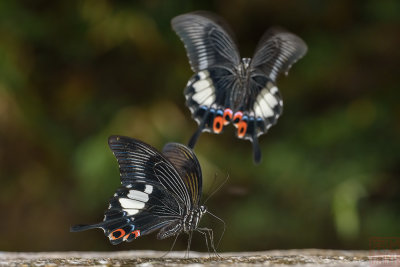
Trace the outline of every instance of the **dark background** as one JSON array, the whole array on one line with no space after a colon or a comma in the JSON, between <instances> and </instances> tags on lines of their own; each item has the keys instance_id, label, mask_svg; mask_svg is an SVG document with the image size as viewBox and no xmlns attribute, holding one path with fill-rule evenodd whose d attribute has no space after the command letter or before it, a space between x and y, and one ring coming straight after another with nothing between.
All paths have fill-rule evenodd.
<instances>
[{"instance_id":1,"label":"dark background","mask_svg":"<svg viewBox=\"0 0 400 267\"><path fill-rule=\"evenodd\" d=\"M251 56L260 37L269 26L279 25L299 35L308 44L309 52L291 70L288 77L281 76L278 83L284 102L284 112L277 125L260 138L263 155L262 164L253 165L251 143L234 138L233 126L228 127L222 135L203 134L195 149L203 169L205 196L210 193L215 174L218 185L229 175L228 183L207 202L209 210L225 220L227 227L219 251L235 251L296 248L368 249L370 236L399 236L400 226L400 125L399 46L400 1L317 1L255 1L224 0L214 1L0 1L0 251L169 249L173 240L157 241L153 234L124 245L112 246L100 230L70 234L69 226L79 223L93 223L101 221L109 199L119 184L118 164L107 146L108 135L115 134L133 136L161 149L164 144L171 141L186 143L197 126L184 104L183 88L192 74L183 45L170 27L170 20L176 15L195 10L210 10L224 17L236 34L242 56ZM221 233L221 224L205 216L201 223L214 229L217 236ZM206 251L203 238L198 235L191 248ZM186 249L186 238L180 238L175 249Z\"/></svg>"}]
</instances>

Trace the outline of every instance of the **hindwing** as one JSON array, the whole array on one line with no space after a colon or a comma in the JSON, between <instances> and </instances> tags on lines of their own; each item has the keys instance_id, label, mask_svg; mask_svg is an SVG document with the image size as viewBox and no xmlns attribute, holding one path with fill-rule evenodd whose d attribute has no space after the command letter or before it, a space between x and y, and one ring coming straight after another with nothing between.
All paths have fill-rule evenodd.
<instances>
[{"instance_id":1,"label":"hindwing","mask_svg":"<svg viewBox=\"0 0 400 267\"><path fill-rule=\"evenodd\" d=\"M201 170L200 165L195 155L192 150L185 146L181 144L175 143L169 143L164 146L162 153L171 161L171 163L175 166L184 182L190 195L190 198L192 202L192 206L195 207L199 206L200 199L202 194L202 174Z\"/></svg>"}]
</instances>

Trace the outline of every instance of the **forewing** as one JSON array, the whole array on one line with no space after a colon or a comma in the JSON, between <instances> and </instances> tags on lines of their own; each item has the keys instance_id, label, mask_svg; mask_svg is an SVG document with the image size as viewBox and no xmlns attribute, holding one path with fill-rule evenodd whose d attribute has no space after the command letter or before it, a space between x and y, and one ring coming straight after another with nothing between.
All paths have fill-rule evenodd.
<instances>
[{"instance_id":1,"label":"forewing","mask_svg":"<svg viewBox=\"0 0 400 267\"><path fill-rule=\"evenodd\" d=\"M119 136L111 136L109 139L109 145L119 163L120 174L122 185L132 184L133 182L144 181L151 181L155 183L159 183L172 195L177 199L181 205L190 210L190 200L184 184L174 166L153 147L138 140L131 138Z\"/></svg>"},{"instance_id":2,"label":"forewing","mask_svg":"<svg viewBox=\"0 0 400 267\"><path fill-rule=\"evenodd\" d=\"M175 143L169 143L164 146L162 153L163 152L164 157L168 158L175 167L180 175L180 176L184 182L191 197L193 207L194 206L198 206L202 193L202 175L200 165L193 151L187 147L181 144Z\"/></svg>"},{"instance_id":3,"label":"forewing","mask_svg":"<svg viewBox=\"0 0 400 267\"><path fill-rule=\"evenodd\" d=\"M303 40L297 36L284 30L277 28L272 28L264 34L259 43L250 66L251 70L254 71L261 70L271 81L275 83L278 74L282 72L287 74L292 65L298 60L306 54L307 50L307 46Z\"/></svg>"},{"instance_id":4,"label":"forewing","mask_svg":"<svg viewBox=\"0 0 400 267\"><path fill-rule=\"evenodd\" d=\"M224 65L237 66L240 61L238 50L236 45L232 38L228 33L230 31L227 27L225 22L219 17L213 14L203 12L201 13L189 13L178 16L172 19L171 23L174 30L183 42L185 46L192 70L196 72L207 69L213 66L220 65Z\"/></svg>"}]
</instances>

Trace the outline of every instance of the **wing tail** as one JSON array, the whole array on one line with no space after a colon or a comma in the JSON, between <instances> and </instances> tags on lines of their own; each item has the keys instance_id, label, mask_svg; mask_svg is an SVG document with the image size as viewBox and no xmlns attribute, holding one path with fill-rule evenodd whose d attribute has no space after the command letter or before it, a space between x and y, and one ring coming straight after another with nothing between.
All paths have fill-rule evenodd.
<instances>
[{"instance_id":1,"label":"wing tail","mask_svg":"<svg viewBox=\"0 0 400 267\"><path fill-rule=\"evenodd\" d=\"M259 145L257 136L253 136L252 142L253 146L253 159L256 164L259 164L261 161L262 156L260 147Z\"/></svg>"},{"instance_id":2,"label":"wing tail","mask_svg":"<svg viewBox=\"0 0 400 267\"><path fill-rule=\"evenodd\" d=\"M198 128L194 134L193 134L188 143L188 147L192 149L193 149L199 137L203 130L203 127L198 127Z\"/></svg>"},{"instance_id":3,"label":"wing tail","mask_svg":"<svg viewBox=\"0 0 400 267\"><path fill-rule=\"evenodd\" d=\"M101 223L99 224L86 225L82 224L76 225L70 227L70 232L79 232L89 230L89 229L102 228L102 224Z\"/></svg>"}]
</instances>

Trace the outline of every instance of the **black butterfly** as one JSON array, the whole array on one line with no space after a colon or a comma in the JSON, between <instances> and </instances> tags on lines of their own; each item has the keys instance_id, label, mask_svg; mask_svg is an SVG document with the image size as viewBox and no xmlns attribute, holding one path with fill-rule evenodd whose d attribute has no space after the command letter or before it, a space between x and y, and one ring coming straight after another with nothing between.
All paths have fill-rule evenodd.
<instances>
[{"instance_id":1,"label":"black butterfly","mask_svg":"<svg viewBox=\"0 0 400 267\"><path fill-rule=\"evenodd\" d=\"M253 143L254 159L257 164L262 159L257 137L265 133L276 122L282 111L282 100L276 84L276 79L279 73L283 72L287 73L291 66L307 52L307 45L297 36L280 29L269 29L261 39L255 52L253 58L240 58L237 46L229 34L230 30L222 19L213 14L202 12L196 12L181 15L172 19L172 27L184 43L192 70L196 73L190 79L185 89L186 103L199 126L189 142L188 147L193 148L201 132L206 131L216 133L221 133L224 127L231 122L237 129L236 134L238 138L247 139Z\"/></svg>"},{"instance_id":2,"label":"black butterfly","mask_svg":"<svg viewBox=\"0 0 400 267\"><path fill-rule=\"evenodd\" d=\"M201 218L207 211L206 207L199 204L202 193L202 175L200 165L193 151L184 145L173 143L166 144L161 153L149 145L135 139L119 136L110 136L108 143L119 163L121 181L122 185L110 200L108 209L105 213L104 220L99 223L91 225L77 225L70 228L73 232L96 228L102 228L112 244L118 244L124 241L129 242L141 236L158 231L157 238L162 239L177 235L183 232L191 234L195 229L203 234L211 229L197 227Z\"/></svg>"}]
</instances>

